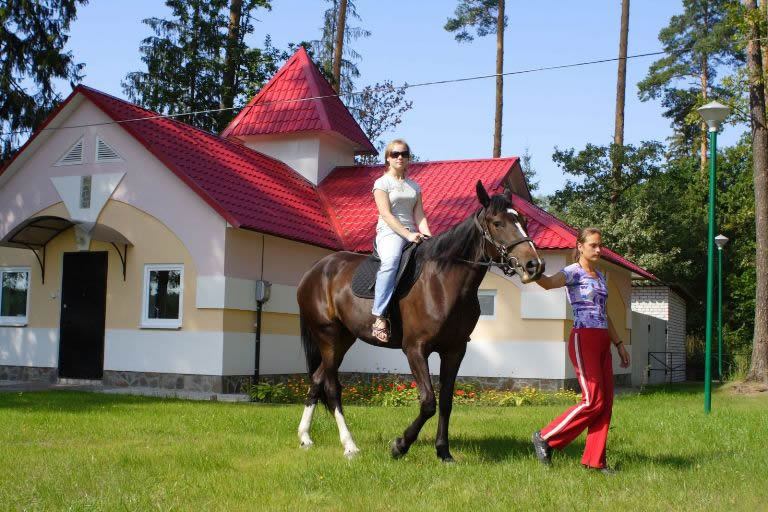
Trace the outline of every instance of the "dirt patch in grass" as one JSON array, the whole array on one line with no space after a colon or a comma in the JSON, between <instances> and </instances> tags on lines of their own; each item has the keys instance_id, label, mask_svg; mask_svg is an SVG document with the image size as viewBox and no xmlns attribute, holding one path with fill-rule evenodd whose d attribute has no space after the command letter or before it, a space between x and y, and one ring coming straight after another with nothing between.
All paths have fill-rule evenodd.
<instances>
[{"instance_id":1,"label":"dirt patch in grass","mask_svg":"<svg viewBox=\"0 0 768 512\"><path fill-rule=\"evenodd\" d=\"M733 394L744 395L756 395L764 393L768 393L768 384L757 382L745 382L735 382L729 383L723 386L726 391Z\"/></svg>"}]
</instances>

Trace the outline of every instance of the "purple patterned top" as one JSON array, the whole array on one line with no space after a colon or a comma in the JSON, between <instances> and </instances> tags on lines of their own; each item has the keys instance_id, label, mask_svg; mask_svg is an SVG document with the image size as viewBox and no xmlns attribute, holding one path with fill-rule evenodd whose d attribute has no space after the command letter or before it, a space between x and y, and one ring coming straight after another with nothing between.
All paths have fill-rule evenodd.
<instances>
[{"instance_id":1,"label":"purple patterned top","mask_svg":"<svg viewBox=\"0 0 768 512\"><path fill-rule=\"evenodd\" d=\"M608 328L606 312L607 291L605 277L601 272L597 272L598 278L591 277L577 262L560 270L565 274L568 299L572 307L574 323L573 328Z\"/></svg>"}]
</instances>

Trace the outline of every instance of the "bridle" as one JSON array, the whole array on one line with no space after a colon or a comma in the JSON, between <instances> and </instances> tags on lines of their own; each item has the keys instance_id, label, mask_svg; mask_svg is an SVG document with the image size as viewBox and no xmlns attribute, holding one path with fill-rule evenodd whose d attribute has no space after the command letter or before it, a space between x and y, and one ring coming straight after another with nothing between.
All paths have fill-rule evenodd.
<instances>
[{"instance_id":1,"label":"bridle","mask_svg":"<svg viewBox=\"0 0 768 512\"><path fill-rule=\"evenodd\" d=\"M477 261L461 260L467 263L478 265L482 265L490 267L494 266L500 269L506 275L510 277L517 273L522 277L520 270L522 270L522 266L517 258L509 253L513 248L522 243L530 242L535 251L532 239L527 236L520 238L509 244L505 245L495 240L491 235L486 224L484 225L480 222L479 218L486 210L484 207L473 219L476 226L482 234L482 245L481 249L482 253L488 257L488 261ZM500 256L500 261L496 261L490 256L486 254L485 247L486 242L490 243L497 251Z\"/></svg>"}]
</instances>

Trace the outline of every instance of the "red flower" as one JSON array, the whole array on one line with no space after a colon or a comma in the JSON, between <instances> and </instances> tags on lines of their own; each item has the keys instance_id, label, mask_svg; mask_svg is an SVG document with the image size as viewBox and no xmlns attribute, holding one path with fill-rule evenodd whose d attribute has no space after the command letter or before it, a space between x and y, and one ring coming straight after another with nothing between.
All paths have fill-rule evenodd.
<instances>
[{"instance_id":1,"label":"red flower","mask_svg":"<svg viewBox=\"0 0 768 512\"><path fill-rule=\"evenodd\" d=\"M475 392L470 392L469 395L469 397L473 397L475 396Z\"/></svg>"},{"instance_id":2,"label":"red flower","mask_svg":"<svg viewBox=\"0 0 768 512\"><path fill-rule=\"evenodd\" d=\"M417 386L417 385L416 381L412 381L410 387L412 388L416 388Z\"/></svg>"},{"instance_id":3,"label":"red flower","mask_svg":"<svg viewBox=\"0 0 768 512\"><path fill-rule=\"evenodd\" d=\"M403 391L401 390L405 389L405 385L398 385L397 387L397 391Z\"/></svg>"},{"instance_id":4,"label":"red flower","mask_svg":"<svg viewBox=\"0 0 768 512\"><path fill-rule=\"evenodd\" d=\"M465 394L464 390L457 390L455 393L456 395L463 396Z\"/></svg>"},{"instance_id":5,"label":"red flower","mask_svg":"<svg viewBox=\"0 0 768 512\"><path fill-rule=\"evenodd\" d=\"M383 388L380 384L377 389L379 391L377 392L382 392L383 390Z\"/></svg>"}]
</instances>

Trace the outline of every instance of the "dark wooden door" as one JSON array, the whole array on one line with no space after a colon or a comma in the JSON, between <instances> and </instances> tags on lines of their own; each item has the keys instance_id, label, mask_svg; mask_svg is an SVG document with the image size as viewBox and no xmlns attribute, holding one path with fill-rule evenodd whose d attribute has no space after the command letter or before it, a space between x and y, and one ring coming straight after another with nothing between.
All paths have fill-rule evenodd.
<instances>
[{"instance_id":1,"label":"dark wooden door","mask_svg":"<svg viewBox=\"0 0 768 512\"><path fill-rule=\"evenodd\" d=\"M101 379L103 374L107 270L108 252L77 252L64 254L62 284L59 359L59 376L64 378Z\"/></svg>"}]
</instances>

